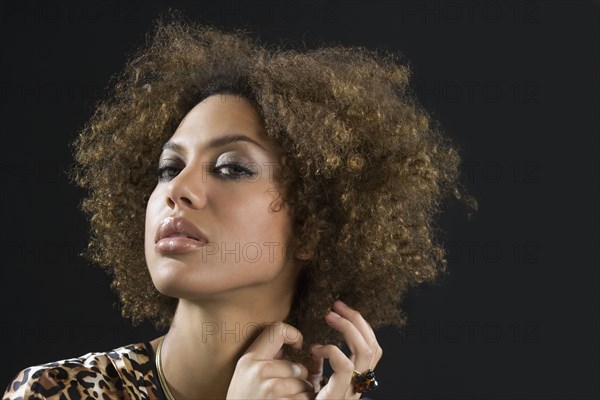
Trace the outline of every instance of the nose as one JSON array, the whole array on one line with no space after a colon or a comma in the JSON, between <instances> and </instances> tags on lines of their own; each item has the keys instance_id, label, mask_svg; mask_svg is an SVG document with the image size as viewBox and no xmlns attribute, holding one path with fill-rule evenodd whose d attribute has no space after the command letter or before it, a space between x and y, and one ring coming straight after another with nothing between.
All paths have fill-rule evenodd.
<instances>
[{"instance_id":1,"label":"nose","mask_svg":"<svg viewBox=\"0 0 600 400\"><path fill-rule=\"evenodd\" d=\"M206 202L206 197L207 181L201 166L188 165L179 172L179 174L169 181L166 196L166 202L169 207L173 209L176 207L180 208L199 209L205 206Z\"/></svg>"}]
</instances>

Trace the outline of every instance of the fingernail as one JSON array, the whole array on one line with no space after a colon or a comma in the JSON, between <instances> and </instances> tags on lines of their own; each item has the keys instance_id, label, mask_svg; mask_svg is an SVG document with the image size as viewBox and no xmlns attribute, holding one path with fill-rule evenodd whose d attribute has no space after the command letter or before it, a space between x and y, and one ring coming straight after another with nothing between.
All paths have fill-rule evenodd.
<instances>
[{"instance_id":1,"label":"fingernail","mask_svg":"<svg viewBox=\"0 0 600 400\"><path fill-rule=\"evenodd\" d=\"M297 364L292 364L293 374L294 377L298 377L300 376L302 371L299 365Z\"/></svg>"},{"instance_id":2,"label":"fingernail","mask_svg":"<svg viewBox=\"0 0 600 400\"><path fill-rule=\"evenodd\" d=\"M312 354L312 351L322 348L324 346L317 344L311 346L310 351Z\"/></svg>"},{"instance_id":3,"label":"fingernail","mask_svg":"<svg viewBox=\"0 0 600 400\"><path fill-rule=\"evenodd\" d=\"M328 315L329 315L335 318L341 318L341 316L335 312L334 311L330 311Z\"/></svg>"},{"instance_id":4,"label":"fingernail","mask_svg":"<svg viewBox=\"0 0 600 400\"><path fill-rule=\"evenodd\" d=\"M347 307L349 306L341 300L337 299L336 302L339 302L342 306Z\"/></svg>"}]
</instances>

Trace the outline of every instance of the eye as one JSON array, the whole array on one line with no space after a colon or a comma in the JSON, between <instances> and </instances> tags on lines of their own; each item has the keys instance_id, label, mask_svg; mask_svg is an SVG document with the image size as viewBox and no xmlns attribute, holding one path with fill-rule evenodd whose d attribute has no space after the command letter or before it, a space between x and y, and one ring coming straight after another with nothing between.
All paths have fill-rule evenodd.
<instances>
[{"instance_id":1,"label":"eye","mask_svg":"<svg viewBox=\"0 0 600 400\"><path fill-rule=\"evenodd\" d=\"M229 162L229 163L218 165L214 167L213 173L220 177L224 179L241 179L245 177L252 177L255 173L251 169L239 163Z\"/></svg>"},{"instance_id":2,"label":"eye","mask_svg":"<svg viewBox=\"0 0 600 400\"><path fill-rule=\"evenodd\" d=\"M159 182L166 181L170 180L171 179L177 175L177 173L180 169L173 165L165 164L160 164L157 170L157 175ZM171 172L176 172L173 174L169 173Z\"/></svg>"}]
</instances>

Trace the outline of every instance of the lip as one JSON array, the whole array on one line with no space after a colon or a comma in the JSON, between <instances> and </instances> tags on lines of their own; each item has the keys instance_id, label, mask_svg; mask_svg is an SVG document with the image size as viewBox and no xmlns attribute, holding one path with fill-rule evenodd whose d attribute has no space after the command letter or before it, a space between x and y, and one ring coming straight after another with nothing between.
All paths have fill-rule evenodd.
<instances>
[{"instance_id":1,"label":"lip","mask_svg":"<svg viewBox=\"0 0 600 400\"><path fill-rule=\"evenodd\" d=\"M199 228L190 221L182 217L175 217L171 216L164 219L157 230L155 238L155 248L157 252L164 253L183 253L194 250L207 244L208 240Z\"/></svg>"}]
</instances>

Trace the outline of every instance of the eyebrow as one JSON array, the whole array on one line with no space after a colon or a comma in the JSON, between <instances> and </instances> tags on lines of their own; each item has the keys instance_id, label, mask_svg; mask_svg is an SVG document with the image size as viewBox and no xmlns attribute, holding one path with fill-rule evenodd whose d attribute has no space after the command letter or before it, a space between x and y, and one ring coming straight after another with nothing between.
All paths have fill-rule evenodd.
<instances>
[{"instance_id":1,"label":"eyebrow","mask_svg":"<svg viewBox=\"0 0 600 400\"><path fill-rule=\"evenodd\" d=\"M228 135L212 139L207 145L208 148L212 148L221 147L231 143L242 141L248 142L253 144L263 149L266 149L260 144L256 141L246 136L242 135ZM162 150L172 150L181 153L185 153L185 148L181 145L175 142L167 141L163 146Z\"/></svg>"}]
</instances>

